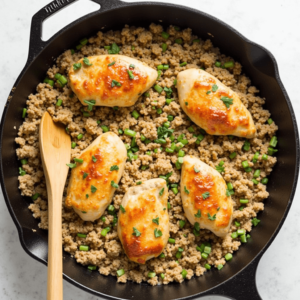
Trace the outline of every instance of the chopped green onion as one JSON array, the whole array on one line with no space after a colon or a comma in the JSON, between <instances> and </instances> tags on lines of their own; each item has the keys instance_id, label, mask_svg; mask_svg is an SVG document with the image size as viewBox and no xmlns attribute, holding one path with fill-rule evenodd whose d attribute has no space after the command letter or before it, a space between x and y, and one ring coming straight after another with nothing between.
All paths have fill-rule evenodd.
<instances>
[{"instance_id":1,"label":"chopped green onion","mask_svg":"<svg viewBox=\"0 0 300 300\"><path fill-rule=\"evenodd\" d=\"M78 233L77 232L77 236L81 238L85 238L88 236L86 234Z\"/></svg>"},{"instance_id":2,"label":"chopped green onion","mask_svg":"<svg viewBox=\"0 0 300 300\"><path fill-rule=\"evenodd\" d=\"M23 108L22 114L22 118L25 118L26 117L27 109L25 108Z\"/></svg>"},{"instance_id":3,"label":"chopped green onion","mask_svg":"<svg viewBox=\"0 0 300 300\"><path fill-rule=\"evenodd\" d=\"M270 117L267 122L268 122L269 126L270 125L274 122L273 121Z\"/></svg>"},{"instance_id":4,"label":"chopped green onion","mask_svg":"<svg viewBox=\"0 0 300 300\"><path fill-rule=\"evenodd\" d=\"M236 227L240 227L241 225L239 222L235 221L235 225Z\"/></svg>"},{"instance_id":5,"label":"chopped green onion","mask_svg":"<svg viewBox=\"0 0 300 300\"><path fill-rule=\"evenodd\" d=\"M187 62L182 62L180 65L180 67L186 66L187 64Z\"/></svg>"},{"instance_id":6,"label":"chopped green onion","mask_svg":"<svg viewBox=\"0 0 300 300\"><path fill-rule=\"evenodd\" d=\"M206 260L208 258L208 254L206 253L201 253L201 257Z\"/></svg>"},{"instance_id":7,"label":"chopped green onion","mask_svg":"<svg viewBox=\"0 0 300 300\"><path fill-rule=\"evenodd\" d=\"M170 122L168 121L163 124L163 125L165 128L169 128L170 126Z\"/></svg>"},{"instance_id":8,"label":"chopped green onion","mask_svg":"<svg viewBox=\"0 0 300 300\"><path fill-rule=\"evenodd\" d=\"M237 152L234 152L229 155L230 159L234 159L237 155Z\"/></svg>"},{"instance_id":9,"label":"chopped green onion","mask_svg":"<svg viewBox=\"0 0 300 300\"><path fill-rule=\"evenodd\" d=\"M277 137L275 136L273 136L270 141L270 143L269 143L271 147L276 147L278 140L277 142Z\"/></svg>"},{"instance_id":10,"label":"chopped green onion","mask_svg":"<svg viewBox=\"0 0 300 300\"><path fill-rule=\"evenodd\" d=\"M74 71L75 71L79 70L82 66L82 64L80 63L76 63L72 65L74 66L73 67ZM58 79L60 78L55 78Z\"/></svg>"},{"instance_id":11,"label":"chopped green onion","mask_svg":"<svg viewBox=\"0 0 300 300\"><path fill-rule=\"evenodd\" d=\"M116 80L113 79L111 85L112 88L116 86L118 87L122 86L122 84Z\"/></svg>"},{"instance_id":12,"label":"chopped green onion","mask_svg":"<svg viewBox=\"0 0 300 300\"><path fill-rule=\"evenodd\" d=\"M165 277L164 273L161 273L160 275L163 280Z\"/></svg>"},{"instance_id":13,"label":"chopped green onion","mask_svg":"<svg viewBox=\"0 0 300 300\"><path fill-rule=\"evenodd\" d=\"M181 273L182 277L185 279L188 273L184 268Z\"/></svg>"},{"instance_id":14,"label":"chopped green onion","mask_svg":"<svg viewBox=\"0 0 300 300\"><path fill-rule=\"evenodd\" d=\"M260 153L258 152L257 151L254 155L253 159L252 160L253 163L256 163L258 160Z\"/></svg>"},{"instance_id":15,"label":"chopped green onion","mask_svg":"<svg viewBox=\"0 0 300 300\"><path fill-rule=\"evenodd\" d=\"M230 68L234 67L234 62L230 61L229 62L225 62L224 65L225 68Z\"/></svg>"},{"instance_id":16,"label":"chopped green onion","mask_svg":"<svg viewBox=\"0 0 300 300\"><path fill-rule=\"evenodd\" d=\"M180 44L184 43L182 42L184 41L180 38L176 39L175 38L175 43Z\"/></svg>"},{"instance_id":17,"label":"chopped green onion","mask_svg":"<svg viewBox=\"0 0 300 300\"><path fill-rule=\"evenodd\" d=\"M268 149L268 155L272 155L271 156L275 153L279 151L276 149L274 149L270 147Z\"/></svg>"},{"instance_id":18,"label":"chopped green onion","mask_svg":"<svg viewBox=\"0 0 300 300\"><path fill-rule=\"evenodd\" d=\"M221 67L221 62L216 61L215 64L216 67Z\"/></svg>"},{"instance_id":19,"label":"chopped green onion","mask_svg":"<svg viewBox=\"0 0 300 300\"><path fill-rule=\"evenodd\" d=\"M242 236L241 234L240 239L242 243L247 243L247 238L245 234L243 235Z\"/></svg>"},{"instance_id":20,"label":"chopped green onion","mask_svg":"<svg viewBox=\"0 0 300 300\"><path fill-rule=\"evenodd\" d=\"M248 151L250 150L250 142L247 140L246 140L243 146L243 150Z\"/></svg>"},{"instance_id":21,"label":"chopped green onion","mask_svg":"<svg viewBox=\"0 0 300 300\"><path fill-rule=\"evenodd\" d=\"M178 193L178 189L175 187L171 189L174 194L176 195Z\"/></svg>"},{"instance_id":22,"label":"chopped green onion","mask_svg":"<svg viewBox=\"0 0 300 300\"><path fill-rule=\"evenodd\" d=\"M74 157L74 161L79 163L83 163L85 161L83 159L75 158Z\"/></svg>"},{"instance_id":23,"label":"chopped green onion","mask_svg":"<svg viewBox=\"0 0 300 300\"><path fill-rule=\"evenodd\" d=\"M237 232L238 236L245 235L245 230L243 229L238 229Z\"/></svg>"},{"instance_id":24,"label":"chopped green onion","mask_svg":"<svg viewBox=\"0 0 300 300\"><path fill-rule=\"evenodd\" d=\"M260 222L260 220L256 218L253 218L252 220L252 224L255 226L257 226Z\"/></svg>"},{"instance_id":25,"label":"chopped green onion","mask_svg":"<svg viewBox=\"0 0 300 300\"><path fill-rule=\"evenodd\" d=\"M127 135L131 137L135 137L136 136L136 132L132 130L128 129L125 129L124 131L125 135Z\"/></svg>"},{"instance_id":26,"label":"chopped green onion","mask_svg":"<svg viewBox=\"0 0 300 300\"><path fill-rule=\"evenodd\" d=\"M233 186L231 182L230 182L226 184L228 185L227 186L228 190L233 190Z\"/></svg>"},{"instance_id":27,"label":"chopped green onion","mask_svg":"<svg viewBox=\"0 0 300 300\"><path fill-rule=\"evenodd\" d=\"M97 269L97 266L89 265L88 268L89 270L94 271Z\"/></svg>"},{"instance_id":28,"label":"chopped green onion","mask_svg":"<svg viewBox=\"0 0 300 300\"><path fill-rule=\"evenodd\" d=\"M168 241L170 244L175 244L175 239L171 238L169 238Z\"/></svg>"},{"instance_id":29,"label":"chopped green onion","mask_svg":"<svg viewBox=\"0 0 300 300\"><path fill-rule=\"evenodd\" d=\"M258 169L256 170L255 171L253 175L254 178L258 178L260 175L260 170Z\"/></svg>"},{"instance_id":30,"label":"chopped green onion","mask_svg":"<svg viewBox=\"0 0 300 300\"><path fill-rule=\"evenodd\" d=\"M247 204L249 201L250 200L244 199L240 199L240 203L243 204Z\"/></svg>"},{"instance_id":31,"label":"chopped green onion","mask_svg":"<svg viewBox=\"0 0 300 300\"><path fill-rule=\"evenodd\" d=\"M200 43L200 39L195 39L194 38L193 43Z\"/></svg>"},{"instance_id":32,"label":"chopped green onion","mask_svg":"<svg viewBox=\"0 0 300 300\"><path fill-rule=\"evenodd\" d=\"M161 32L163 33L161 34L164 39L168 39L169 37L169 33L165 32Z\"/></svg>"},{"instance_id":33,"label":"chopped green onion","mask_svg":"<svg viewBox=\"0 0 300 300\"><path fill-rule=\"evenodd\" d=\"M156 84L154 87L154 88L159 94L162 93L163 89L162 87Z\"/></svg>"},{"instance_id":34,"label":"chopped green onion","mask_svg":"<svg viewBox=\"0 0 300 300\"><path fill-rule=\"evenodd\" d=\"M234 239L238 237L238 236L237 232L233 232L231 235L232 238Z\"/></svg>"},{"instance_id":35,"label":"chopped green onion","mask_svg":"<svg viewBox=\"0 0 300 300\"><path fill-rule=\"evenodd\" d=\"M132 72L133 71L127 70L127 72L129 76L130 79L133 80L135 78Z\"/></svg>"},{"instance_id":36,"label":"chopped green onion","mask_svg":"<svg viewBox=\"0 0 300 300\"><path fill-rule=\"evenodd\" d=\"M80 244L79 250L82 251L89 251L89 246L81 245Z\"/></svg>"},{"instance_id":37,"label":"chopped green onion","mask_svg":"<svg viewBox=\"0 0 300 300\"><path fill-rule=\"evenodd\" d=\"M166 43L163 43L162 46L162 51L165 52L167 50L168 46Z\"/></svg>"},{"instance_id":38,"label":"chopped green onion","mask_svg":"<svg viewBox=\"0 0 300 300\"><path fill-rule=\"evenodd\" d=\"M154 272L149 272L147 276L150 278L154 278L156 275L156 273Z\"/></svg>"},{"instance_id":39,"label":"chopped green onion","mask_svg":"<svg viewBox=\"0 0 300 300\"><path fill-rule=\"evenodd\" d=\"M195 130L191 125L188 129L189 132L191 133L195 132Z\"/></svg>"},{"instance_id":40,"label":"chopped green onion","mask_svg":"<svg viewBox=\"0 0 300 300\"><path fill-rule=\"evenodd\" d=\"M80 133L77 137L78 140L81 140L83 138L83 134Z\"/></svg>"},{"instance_id":41,"label":"chopped green onion","mask_svg":"<svg viewBox=\"0 0 300 300\"><path fill-rule=\"evenodd\" d=\"M181 150L179 150L178 153L178 157L184 157L185 155L185 151Z\"/></svg>"},{"instance_id":42,"label":"chopped green onion","mask_svg":"<svg viewBox=\"0 0 300 300\"><path fill-rule=\"evenodd\" d=\"M92 66L92 65L87 57L84 57L83 59L83 63L88 66Z\"/></svg>"},{"instance_id":43,"label":"chopped green onion","mask_svg":"<svg viewBox=\"0 0 300 300\"><path fill-rule=\"evenodd\" d=\"M35 193L32 197L32 200L36 200L39 199L37 198L41 196L40 195L39 193Z\"/></svg>"},{"instance_id":44,"label":"chopped green onion","mask_svg":"<svg viewBox=\"0 0 300 300\"><path fill-rule=\"evenodd\" d=\"M98 190L97 189L94 185L91 185L91 192L94 193Z\"/></svg>"},{"instance_id":45,"label":"chopped green onion","mask_svg":"<svg viewBox=\"0 0 300 300\"><path fill-rule=\"evenodd\" d=\"M118 270L117 271L117 276L119 277L125 274L125 273L124 269L120 269Z\"/></svg>"},{"instance_id":46,"label":"chopped green onion","mask_svg":"<svg viewBox=\"0 0 300 300\"><path fill-rule=\"evenodd\" d=\"M45 78L44 83L48 84L53 87L54 85L54 81L48 78Z\"/></svg>"},{"instance_id":47,"label":"chopped green onion","mask_svg":"<svg viewBox=\"0 0 300 300\"><path fill-rule=\"evenodd\" d=\"M223 268L223 264L219 264L217 267L218 270L221 270Z\"/></svg>"},{"instance_id":48,"label":"chopped green onion","mask_svg":"<svg viewBox=\"0 0 300 300\"><path fill-rule=\"evenodd\" d=\"M268 160L268 155L267 154L263 154L262 159L264 160Z\"/></svg>"},{"instance_id":49,"label":"chopped green onion","mask_svg":"<svg viewBox=\"0 0 300 300\"><path fill-rule=\"evenodd\" d=\"M204 250L203 252L207 254L210 254L211 252L211 247L207 246L206 247L205 245Z\"/></svg>"},{"instance_id":50,"label":"chopped green onion","mask_svg":"<svg viewBox=\"0 0 300 300\"><path fill-rule=\"evenodd\" d=\"M266 185L268 182L268 178L263 178L261 181L262 184Z\"/></svg>"},{"instance_id":51,"label":"chopped green onion","mask_svg":"<svg viewBox=\"0 0 300 300\"><path fill-rule=\"evenodd\" d=\"M180 220L179 222L179 226L181 229L185 226L186 222L184 220Z\"/></svg>"},{"instance_id":52,"label":"chopped green onion","mask_svg":"<svg viewBox=\"0 0 300 300\"><path fill-rule=\"evenodd\" d=\"M243 168L245 169L249 167L249 165L248 161L243 161L242 164Z\"/></svg>"},{"instance_id":53,"label":"chopped green onion","mask_svg":"<svg viewBox=\"0 0 300 300\"><path fill-rule=\"evenodd\" d=\"M208 270L212 269L210 268L212 267L208 264L204 264L206 265L204 267Z\"/></svg>"},{"instance_id":54,"label":"chopped green onion","mask_svg":"<svg viewBox=\"0 0 300 300\"><path fill-rule=\"evenodd\" d=\"M174 99L166 99L166 103L169 105Z\"/></svg>"},{"instance_id":55,"label":"chopped green onion","mask_svg":"<svg viewBox=\"0 0 300 300\"><path fill-rule=\"evenodd\" d=\"M139 114L135 109L132 113L132 116L136 119L138 119L140 115Z\"/></svg>"},{"instance_id":56,"label":"chopped green onion","mask_svg":"<svg viewBox=\"0 0 300 300\"><path fill-rule=\"evenodd\" d=\"M108 227L103 229L102 228L101 234L104 238L110 230L110 228Z\"/></svg>"},{"instance_id":57,"label":"chopped green onion","mask_svg":"<svg viewBox=\"0 0 300 300\"><path fill-rule=\"evenodd\" d=\"M24 165L28 163L27 159L21 159L20 161L22 165Z\"/></svg>"},{"instance_id":58,"label":"chopped green onion","mask_svg":"<svg viewBox=\"0 0 300 300\"><path fill-rule=\"evenodd\" d=\"M76 163L69 163L71 164L66 164L68 167L72 169L76 167Z\"/></svg>"}]
</instances>

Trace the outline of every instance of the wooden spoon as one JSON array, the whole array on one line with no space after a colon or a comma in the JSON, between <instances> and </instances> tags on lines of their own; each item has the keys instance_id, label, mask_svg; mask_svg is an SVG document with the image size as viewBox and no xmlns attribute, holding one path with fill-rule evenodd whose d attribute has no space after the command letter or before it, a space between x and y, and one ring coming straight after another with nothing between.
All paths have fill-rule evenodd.
<instances>
[{"instance_id":1,"label":"wooden spoon","mask_svg":"<svg viewBox=\"0 0 300 300\"><path fill-rule=\"evenodd\" d=\"M70 162L71 146L71 141L70 136L66 133L64 128L54 123L48 112L45 112L41 121L39 135L39 142L40 150L44 172L46 178L46 182L48 198L48 228L49 232L48 237L48 275L47 298L49 300L59 300L63 299L62 255L62 200L63 192L69 168L65 165Z\"/></svg>"}]
</instances>

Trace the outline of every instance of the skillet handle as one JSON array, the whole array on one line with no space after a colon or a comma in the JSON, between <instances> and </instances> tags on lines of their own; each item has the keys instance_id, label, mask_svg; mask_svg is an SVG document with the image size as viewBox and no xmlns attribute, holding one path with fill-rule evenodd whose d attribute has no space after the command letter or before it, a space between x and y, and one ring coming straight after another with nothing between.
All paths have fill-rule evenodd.
<instances>
[{"instance_id":1,"label":"skillet handle","mask_svg":"<svg viewBox=\"0 0 300 300\"><path fill-rule=\"evenodd\" d=\"M32 18L30 34L29 53L27 63L28 64L33 61L33 59L48 45L49 41L45 42L41 40L42 32L42 27L43 21L53 15L57 12L78 0L55 0L50 3L38 11ZM101 8L100 7L101 12L126 5L127 4L119 0L91 0L96 3L100 4ZM100 12L98 11L90 13L93 14Z\"/></svg>"},{"instance_id":2,"label":"skillet handle","mask_svg":"<svg viewBox=\"0 0 300 300\"><path fill-rule=\"evenodd\" d=\"M203 296L216 295L225 297L234 300L262 300L259 293L257 289L256 280L256 273L259 262L263 254L260 254L246 267L239 273L231 279L221 284L209 291L203 294Z\"/></svg>"}]
</instances>

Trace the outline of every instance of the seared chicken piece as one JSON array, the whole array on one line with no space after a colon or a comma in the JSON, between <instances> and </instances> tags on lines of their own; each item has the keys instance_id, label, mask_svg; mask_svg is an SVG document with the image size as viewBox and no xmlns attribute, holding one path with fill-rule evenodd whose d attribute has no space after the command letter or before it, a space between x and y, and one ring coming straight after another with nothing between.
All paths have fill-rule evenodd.
<instances>
[{"instance_id":1,"label":"seared chicken piece","mask_svg":"<svg viewBox=\"0 0 300 300\"><path fill-rule=\"evenodd\" d=\"M78 158L84 162L76 162L77 166L72 170L65 202L66 206L72 207L79 216L85 221L93 221L101 217L107 207L111 202L118 183L123 173L125 164L127 157L127 152L125 146L120 138L112 132L108 132L101 135L92 142L81 154Z\"/></svg>"},{"instance_id":2,"label":"seared chicken piece","mask_svg":"<svg viewBox=\"0 0 300 300\"><path fill-rule=\"evenodd\" d=\"M113 106L128 107L134 105L138 98L155 83L158 75L157 71L151 68L144 63L130 57L119 55L103 55L87 57L90 65L85 64L86 59L81 59L76 63L77 67L72 66L69 72L70 84L73 91L77 96L83 105L88 105L87 101L95 101L94 105L99 106L104 106L115 107Z\"/></svg>"},{"instance_id":3,"label":"seared chicken piece","mask_svg":"<svg viewBox=\"0 0 300 300\"><path fill-rule=\"evenodd\" d=\"M205 130L208 134L215 135L233 135L246 138L253 138L256 133L256 129L252 117L250 113L240 100L239 96L228 87L221 83L218 79L206 72L200 69L188 69L178 74L177 81L178 92L180 104L182 108L192 121Z\"/></svg>"},{"instance_id":4,"label":"seared chicken piece","mask_svg":"<svg viewBox=\"0 0 300 300\"><path fill-rule=\"evenodd\" d=\"M201 161L201 160L193 156L184 156L181 175L181 196L184 210L187 217L191 224L199 223L200 228L204 228L209 230L219 237L223 237L227 234L231 224L233 211L233 207L231 197L226 195L227 186L223 178L217 171Z\"/></svg>"},{"instance_id":5,"label":"seared chicken piece","mask_svg":"<svg viewBox=\"0 0 300 300\"><path fill-rule=\"evenodd\" d=\"M126 254L130 260L144 265L146 261L154 257L157 257L162 252L168 241L169 235L169 217L167 208L168 190L165 179L151 179L138 186L132 187L126 193L122 201L119 213L118 224L118 235L121 241Z\"/></svg>"}]
</instances>

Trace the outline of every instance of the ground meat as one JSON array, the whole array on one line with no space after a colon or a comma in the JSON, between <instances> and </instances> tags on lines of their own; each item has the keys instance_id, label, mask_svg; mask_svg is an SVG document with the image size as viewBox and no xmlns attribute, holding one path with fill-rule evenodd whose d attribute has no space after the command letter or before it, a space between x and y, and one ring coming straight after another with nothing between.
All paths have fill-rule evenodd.
<instances>
[{"instance_id":1,"label":"ground meat","mask_svg":"<svg viewBox=\"0 0 300 300\"><path fill-rule=\"evenodd\" d=\"M131 138L123 134L124 129L129 128L137 132L136 141L138 146L137 157L127 161L124 173L112 202L117 213L124 193L139 181L168 175L168 184L179 184L181 171L176 168L177 153L167 153L163 148L171 146L171 140L167 137L167 144L163 146L154 142L158 138L157 129L170 119L170 129L174 130L173 134L176 140L183 133L188 142L182 149L186 154L194 155L214 168L222 162L224 167L223 178L227 183L232 182L234 192L232 196L234 209L232 226L224 240L207 230L201 230L200 234L195 235L192 227L186 219L183 211L179 185L178 192L170 186L169 199L170 234L176 244L168 244L163 251L164 257L154 258L141 265L129 261L118 238L114 217L106 211L101 219L94 222L83 222L74 211L63 206L63 247L82 265L96 265L101 274L117 276L117 271L123 269L125 273L116 280L123 283L129 280L139 283L145 281L152 285L184 281L183 273L186 279L205 274L207 264L217 267L226 263L224 256L237 250L241 246L240 238L234 238L230 235L238 229L243 229L249 233L252 228L252 220L264 207L263 200L269 196L265 186L259 182L269 175L276 161L276 157L268 156L267 160L262 160L262 155L267 153L270 139L278 129L275 123L267 124L270 113L262 108L265 100L259 97L257 88L251 85L250 79L242 73L242 65L236 61L230 69L215 66L216 60L222 64L234 60L221 54L219 49L214 47L210 40L197 40L190 29L179 31L173 26L164 29L161 25L151 24L148 29L125 26L122 31L99 32L96 36L89 39L89 43L74 53L69 50L65 51L48 71L47 76L55 81L54 87L44 83L39 84L35 94L28 97L26 117L18 132L16 142L19 146L17 153L18 158L27 160L22 167L26 174L21 173L19 177L19 187L22 195L30 197L34 195L33 202L29 207L34 217L40 219L40 228L48 229L48 212L46 187L39 150L38 138L39 126L42 115L47 110L56 122L63 123L74 144L71 156L76 157L98 136L102 134L105 127L119 135L125 144L131 145ZM107 54L106 46L116 42L120 48L120 54L139 59L155 69L160 64L169 65L169 69L163 70L157 84L166 89L160 94L152 88L142 95L133 107L125 108L94 107L85 118L82 112L84 108L67 84L62 88L54 79L57 72L67 77L68 71L76 61L86 56ZM180 71L195 67L204 69L236 92L253 117L257 130L257 136L250 141L250 151L242 150L246 139L230 136L210 136L193 124L180 107L174 80ZM203 242L212 249L207 258L199 251ZM249 163L250 171L246 173L241 164L246 159ZM256 169L260 169L260 176L253 182L253 174ZM80 244L89 246L89 251L79 251ZM141 115L136 120L131 114L134 109ZM260 153L256 163L251 162L256 152ZM110 230L105 236L101 234L102 230L110 226ZM164 30L170 35L168 39L161 37ZM248 204L240 204L240 199L248 199ZM148 272L156 272L155 276L149 279ZM162 43L167 45L167 50L163 52ZM62 106L56 105L58 99L62 100ZM172 99L171 103L166 103L167 96ZM175 39L182 39L182 43L176 43ZM78 140L78 134L83 134L82 139ZM187 62L186 66L179 66L183 62ZM235 158L228 157L235 152ZM178 221L185 221L184 226ZM166 92L171 88L171 94Z\"/></svg>"}]
</instances>

